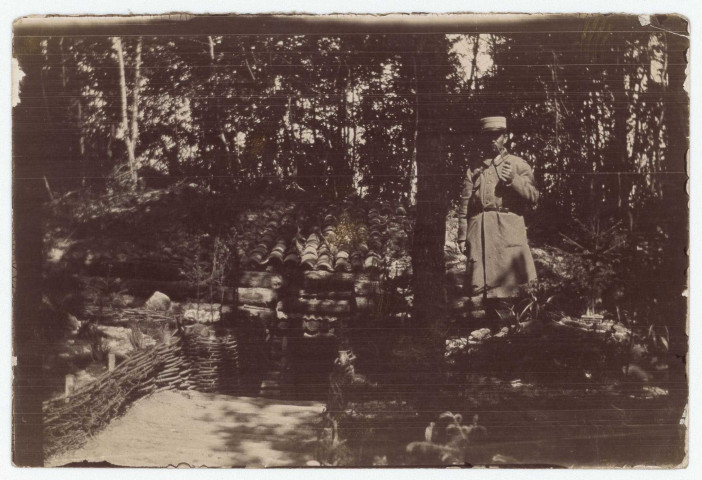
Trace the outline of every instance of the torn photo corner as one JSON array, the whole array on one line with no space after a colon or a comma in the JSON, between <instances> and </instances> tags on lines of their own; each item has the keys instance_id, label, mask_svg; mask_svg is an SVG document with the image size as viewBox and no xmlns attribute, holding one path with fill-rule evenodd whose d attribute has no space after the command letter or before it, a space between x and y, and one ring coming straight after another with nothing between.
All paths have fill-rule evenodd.
<instances>
[{"instance_id":1,"label":"torn photo corner","mask_svg":"<svg viewBox=\"0 0 702 480\"><path fill-rule=\"evenodd\" d=\"M681 15L585 14L177 15L27 16L14 22L12 53L13 254L13 463L32 467L367 467L686 468L688 455L688 275L689 23Z\"/></svg>"}]
</instances>

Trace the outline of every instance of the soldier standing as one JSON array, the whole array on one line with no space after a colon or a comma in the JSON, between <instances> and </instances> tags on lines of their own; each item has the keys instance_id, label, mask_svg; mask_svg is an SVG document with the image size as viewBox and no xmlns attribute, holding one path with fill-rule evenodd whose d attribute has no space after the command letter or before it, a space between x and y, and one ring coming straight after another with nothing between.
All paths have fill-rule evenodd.
<instances>
[{"instance_id":1,"label":"soldier standing","mask_svg":"<svg viewBox=\"0 0 702 480\"><path fill-rule=\"evenodd\" d=\"M506 117L487 117L481 119L480 143L483 160L469 165L462 192L459 219L458 244L467 257L467 274L472 296L482 295L483 299L500 299L513 298L519 286L536 279L536 270L527 240L526 228L523 216L525 212L536 204L539 194L534 185L533 171L526 161L508 152L504 146L507 140Z\"/></svg>"}]
</instances>

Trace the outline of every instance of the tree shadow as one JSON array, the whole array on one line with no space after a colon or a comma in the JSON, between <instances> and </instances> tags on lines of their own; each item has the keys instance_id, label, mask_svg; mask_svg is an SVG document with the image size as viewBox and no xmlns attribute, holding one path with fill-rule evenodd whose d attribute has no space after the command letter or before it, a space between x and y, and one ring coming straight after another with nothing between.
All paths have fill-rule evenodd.
<instances>
[{"instance_id":1,"label":"tree shadow","mask_svg":"<svg viewBox=\"0 0 702 480\"><path fill-rule=\"evenodd\" d=\"M317 435L322 405L315 402L290 402L260 398L232 397L230 404L224 407L217 417L224 420L216 433L224 441L220 451L228 452L233 462L232 466L262 466L266 467L285 466L304 466L306 462L315 458Z\"/></svg>"}]
</instances>

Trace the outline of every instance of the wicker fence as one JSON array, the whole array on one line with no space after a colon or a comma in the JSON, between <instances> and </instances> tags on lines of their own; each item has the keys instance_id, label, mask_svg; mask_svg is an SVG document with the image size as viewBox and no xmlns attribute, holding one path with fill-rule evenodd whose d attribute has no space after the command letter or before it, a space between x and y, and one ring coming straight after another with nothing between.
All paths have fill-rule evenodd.
<instances>
[{"instance_id":1,"label":"wicker fence","mask_svg":"<svg viewBox=\"0 0 702 480\"><path fill-rule=\"evenodd\" d=\"M163 390L195 390L207 392L237 393L239 385L239 364L237 340L232 331L222 331L215 336L211 330L203 333L189 334L172 338L169 344L161 344L133 355L110 371L68 396L43 402L44 450L46 457L84 445L88 438L103 428L114 418L124 413L133 402L151 393Z\"/></svg>"},{"instance_id":2,"label":"wicker fence","mask_svg":"<svg viewBox=\"0 0 702 480\"><path fill-rule=\"evenodd\" d=\"M183 361L188 366L187 379L177 387L206 392L213 392L235 394L239 392L240 386L239 348L237 338L230 333L219 335L211 335L215 331L209 330L210 335L186 335L183 339L182 345ZM169 373L167 378L173 378L177 371Z\"/></svg>"}]
</instances>

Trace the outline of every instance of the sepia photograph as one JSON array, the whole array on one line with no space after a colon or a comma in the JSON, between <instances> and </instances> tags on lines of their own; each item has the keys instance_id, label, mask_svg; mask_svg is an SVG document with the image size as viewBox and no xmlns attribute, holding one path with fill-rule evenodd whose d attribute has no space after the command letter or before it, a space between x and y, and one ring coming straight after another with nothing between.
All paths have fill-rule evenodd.
<instances>
[{"instance_id":1,"label":"sepia photograph","mask_svg":"<svg viewBox=\"0 0 702 480\"><path fill-rule=\"evenodd\" d=\"M688 464L689 141L690 137L689 20L680 14L209 14L176 13L153 15L35 15L15 19L12 34L12 460L15 467L277 467L548 468L685 468Z\"/></svg>"}]
</instances>

